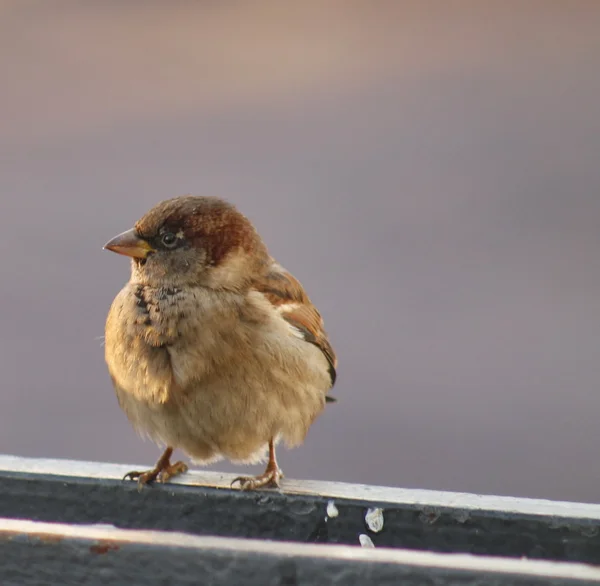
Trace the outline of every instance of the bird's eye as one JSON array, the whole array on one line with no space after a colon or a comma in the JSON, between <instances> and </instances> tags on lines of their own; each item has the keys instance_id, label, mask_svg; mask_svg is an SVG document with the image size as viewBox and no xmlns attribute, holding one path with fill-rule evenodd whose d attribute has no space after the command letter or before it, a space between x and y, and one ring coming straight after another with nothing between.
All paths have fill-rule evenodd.
<instances>
[{"instance_id":1,"label":"bird's eye","mask_svg":"<svg viewBox=\"0 0 600 586\"><path fill-rule=\"evenodd\" d=\"M177 243L177 237L174 233L170 232L167 232L163 234L161 238L161 242L165 247L169 248L173 248Z\"/></svg>"}]
</instances>

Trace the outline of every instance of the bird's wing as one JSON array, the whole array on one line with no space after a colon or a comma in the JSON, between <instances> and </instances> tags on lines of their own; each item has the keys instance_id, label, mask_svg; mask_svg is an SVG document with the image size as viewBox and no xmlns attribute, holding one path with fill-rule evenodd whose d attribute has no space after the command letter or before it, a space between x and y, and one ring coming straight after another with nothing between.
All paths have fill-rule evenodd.
<instances>
[{"instance_id":1,"label":"bird's wing","mask_svg":"<svg viewBox=\"0 0 600 586\"><path fill-rule=\"evenodd\" d=\"M336 379L337 358L327 336L321 315L306 294L299 281L277 263L273 262L266 273L254 282L253 286L257 291L261 292L293 329L295 335L309 343L318 347L323 353L328 361L332 388Z\"/></svg>"}]
</instances>

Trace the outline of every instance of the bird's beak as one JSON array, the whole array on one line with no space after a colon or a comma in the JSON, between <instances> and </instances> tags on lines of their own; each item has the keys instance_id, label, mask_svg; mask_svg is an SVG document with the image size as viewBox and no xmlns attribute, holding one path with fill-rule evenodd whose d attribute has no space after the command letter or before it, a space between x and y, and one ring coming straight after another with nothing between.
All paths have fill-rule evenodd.
<instances>
[{"instance_id":1,"label":"bird's beak","mask_svg":"<svg viewBox=\"0 0 600 586\"><path fill-rule=\"evenodd\" d=\"M114 252L120 254L134 258L141 259L145 259L150 252L154 250L150 244L145 240L141 238L136 234L134 229L131 229L120 234L105 244L103 248Z\"/></svg>"}]
</instances>

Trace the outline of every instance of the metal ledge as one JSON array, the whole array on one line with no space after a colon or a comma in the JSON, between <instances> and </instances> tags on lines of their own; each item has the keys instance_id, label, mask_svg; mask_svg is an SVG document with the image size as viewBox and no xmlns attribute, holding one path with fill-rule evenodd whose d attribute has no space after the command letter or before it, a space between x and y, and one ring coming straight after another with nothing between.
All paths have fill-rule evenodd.
<instances>
[{"instance_id":1,"label":"metal ledge","mask_svg":"<svg viewBox=\"0 0 600 586\"><path fill-rule=\"evenodd\" d=\"M233 475L195 470L165 485L157 485L138 492L135 483L121 481L123 474L136 466L0 456L0 517L23 518L40 521L83 524L107 523L121 528L184 532L190 534L320 544L342 544L356 546L361 542L372 542L375 547L397 548L435 552L458 553L600 564L600 506L585 504L355 485L339 483L284 480L282 489L247 493L229 489Z\"/></svg>"},{"instance_id":2,"label":"metal ledge","mask_svg":"<svg viewBox=\"0 0 600 586\"><path fill-rule=\"evenodd\" d=\"M380 586L402 584L407 586L424 584L455 585L517 586L551 584L555 586L600 584L600 569L579 564L497 558L384 549L366 549L344 546L322 546L294 543L269 543L264 541L194 536L178 533L126 530L103 526L76 526L17 520L0 519L0 546L2 550L2 582L5 586L40 584L129 584L142 583L147 585L211 583L216 586L244 584L249 586L338 584L353 585L376 584Z\"/></svg>"},{"instance_id":3,"label":"metal ledge","mask_svg":"<svg viewBox=\"0 0 600 586\"><path fill-rule=\"evenodd\" d=\"M286 479L282 480L281 490L263 491L269 493L283 492L292 495L316 495L330 499L345 499L376 503L453 509L494 512L527 516L549 516L568 519L600 520L600 504L593 504L535 499L415 489L410 489L335 482ZM150 465L131 465L61 459L31 458L0 454L0 474L27 474L121 481L124 475L131 470L146 470ZM168 485L230 489L235 474L224 473L202 470L191 470L185 474L171 479Z\"/></svg>"}]
</instances>

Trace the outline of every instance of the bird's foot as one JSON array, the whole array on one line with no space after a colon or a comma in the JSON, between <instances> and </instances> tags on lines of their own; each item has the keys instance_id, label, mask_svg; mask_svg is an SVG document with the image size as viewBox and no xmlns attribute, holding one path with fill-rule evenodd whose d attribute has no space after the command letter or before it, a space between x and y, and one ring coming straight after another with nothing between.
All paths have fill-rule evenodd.
<instances>
[{"instance_id":1,"label":"bird's foot","mask_svg":"<svg viewBox=\"0 0 600 586\"><path fill-rule=\"evenodd\" d=\"M163 462L159 461L153 469L145 471L132 471L127 473L123 478L124 479L137 480L138 486L138 490L142 489L144 485L150 484L156 481L163 483L167 482L170 478L188 471L188 467L182 460L172 464L167 460L167 462Z\"/></svg>"},{"instance_id":2,"label":"bird's foot","mask_svg":"<svg viewBox=\"0 0 600 586\"><path fill-rule=\"evenodd\" d=\"M254 477L249 477L241 476L234 479L231 484L231 488L238 482L241 490L247 491L262 488L278 488L280 480L284 476L281 470L278 466L273 467L268 467L266 471L262 474Z\"/></svg>"}]
</instances>

